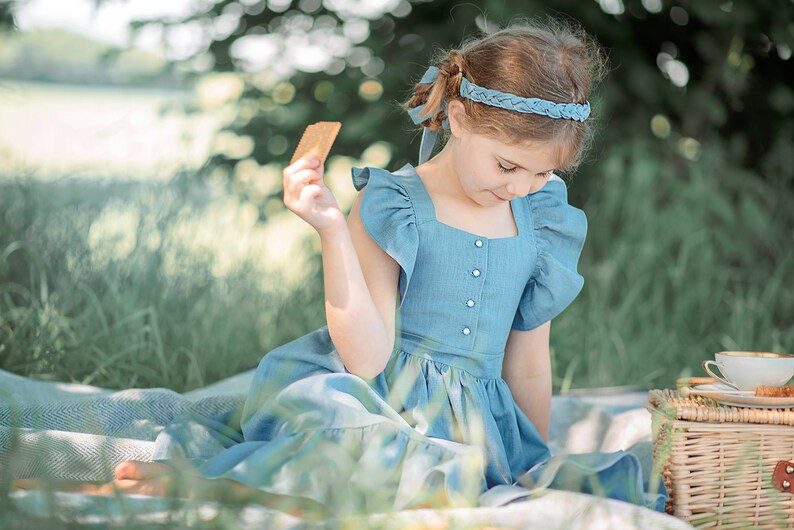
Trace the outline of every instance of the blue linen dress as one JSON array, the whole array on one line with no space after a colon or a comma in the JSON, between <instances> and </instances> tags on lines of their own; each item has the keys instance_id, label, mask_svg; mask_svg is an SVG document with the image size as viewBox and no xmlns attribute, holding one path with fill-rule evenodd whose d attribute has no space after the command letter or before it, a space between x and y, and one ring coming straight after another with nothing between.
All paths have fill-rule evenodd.
<instances>
[{"instance_id":1,"label":"blue linen dress","mask_svg":"<svg viewBox=\"0 0 794 530\"><path fill-rule=\"evenodd\" d=\"M662 509L667 493L648 493L648 471L631 452L553 456L530 420L517 406L501 373L505 346L511 329L530 330L554 318L578 295L584 283L576 268L587 230L584 212L568 204L565 182L555 177L536 193L509 201L519 235L505 238L490 238L461 230L437 221L432 201L414 166L407 164L395 172L367 167L351 170L355 189L366 188L359 211L366 231L400 266L396 343L385 370L371 381L349 374L336 351L325 326L269 352L259 364L242 411L213 418L183 416L176 419L156 438L154 460L166 461L177 456L191 459L205 478L229 478L272 493L305 497L325 505L332 514L382 511L431 506L499 505L525 498L537 487L557 487L599 494Z\"/></svg>"}]
</instances>

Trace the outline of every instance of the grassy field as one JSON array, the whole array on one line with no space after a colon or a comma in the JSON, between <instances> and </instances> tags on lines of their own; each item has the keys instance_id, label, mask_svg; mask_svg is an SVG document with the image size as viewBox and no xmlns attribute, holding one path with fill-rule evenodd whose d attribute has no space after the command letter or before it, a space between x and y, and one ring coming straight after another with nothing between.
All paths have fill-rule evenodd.
<instances>
[{"instance_id":1,"label":"grassy field","mask_svg":"<svg viewBox=\"0 0 794 530\"><path fill-rule=\"evenodd\" d=\"M210 179L200 179L181 161L178 179L133 163L105 164L114 151L97 150L90 171L64 149L61 158L9 157L0 175L0 368L33 378L84 383L110 388L165 387L184 392L254 367L268 351L325 324L319 239L309 226L277 204L271 204L269 222L258 223L256 209ZM552 356L555 393L602 386L673 387L677 377L700 374L700 361L721 350L762 350L794 353L794 292L790 286L794 262L792 192L787 182L726 166L718 145L703 145L701 156L691 159L636 138L609 148L597 163L583 168L570 184L570 200L588 214L588 237L578 270L585 276L585 290L552 325ZM357 159L331 157L325 174L342 207L349 207L355 194L348 175L351 164L399 167L388 148L376 144ZM250 181L278 183L276 166L255 167L248 163ZM18 517L9 509L9 520L0 516L0 526L35 528L40 522ZM14 152L13 142L0 143L0 149ZM5 122L5 134L13 136L14 127ZM80 134L92 134L90 120Z\"/></svg>"},{"instance_id":2,"label":"grassy field","mask_svg":"<svg viewBox=\"0 0 794 530\"><path fill-rule=\"evenodd\" d=\"M772 351L794 353L794 293L791 281L794 253L792 242L793 212L787 204L793 194L785 181L765 180L741 168L727 167L718 146L708 146L696 162L672 155L660 159L640 140L612 148L598 166L597 184L582 205L591 223L580 270L586 279L585 289L558 324L555 342L561 367L570 374L574 384L587 386L634 382L647 387L674 387L676 376L703 375L699 363L715 352L729 350Z\"/></svg>"},{"instance_id":3,"label":"grassy field","mask_svg":"<svg viewBox=\"0 0 794 530\"><path fill-rule=\"evenodd\" d=\"M131 386L165 386L179 390L192 389L253 366L268 350L324 324L321 271L315 236L294 247L293 260L304 264L298 277L280 246L289 244L284 232L256 224L235 199L197 184L186 192L176 185L66 180L49 184L28 179L0 183L0 367L20 374L120 388ZM697 372L700 360L720 350L791 351L794 339L791 319L794 309L790 272L794 263L787 213L759 182L739 196L741 216L736 214L720 190L727 183L695 170L685 193L677 193L681 185L647 176L654 168L639 162L627 163L622 177L607 177L601 190L583 206L590 220L589 237L579 269L587 280L581 296L552 324L556 390L578 387L636 384L647 387L673 385L675 377ZM284 281L285 269L292 269L293 280Z\"/></svg>"},{"instance_id":4,"label":"grassy field","mask_svg":"<svg viewBox=\"0 0 794 530\"><path fill-rule=\"evenodd\" d=\"M165 386L183 392L255 366L270 349L325 324L318 237L286 209L263 225L257 222L253 207L215 185L187 176L180 179L149 178L130 162L139 179L111 173L101 180L68 169L64 178L43 177L35 171L4 167L0 196L0 368L35 377L87 383L114 388ZM792 192L785 185L723 164L718 147L703 146L703 156L690 161L673 152L663 153L639 140L627 142L610 148L596 165L584 167L571 183L571 201L588 213L589 235L579 269L586 279L583 293L551 326L555 390L611 385L672 386L676 377L700 373L699 362L720 350L757 350L794 352L794 301L790 272L794 263ZM366 163L390 166L389 155L359 160L332 158L328 173L343 206L353 201L348 166ZM41 100L52 95L42 88Z\"/></svg>"},{"instance_id":5,"label":"grassy field","mask_svg":"<svg viewBox=\"0 0 794 530\"><path fill-rule=\"evenodd\" d=\"M40 378L75 381L118 388L134 386L190 389L254 366L265 352L308 328L322 326L322 306L316 287L306 288L318 279L317 260L302 242L310 228L286 211L265 226L256 223L256 209L212 184L186 183L185 175L196 170L213 145L212 136L220 117L211 113L187 117L173 109L190 94L159 90L126 90L8 82L0 101L0 206L0 368Z\"/></svg>"}]
</instances>

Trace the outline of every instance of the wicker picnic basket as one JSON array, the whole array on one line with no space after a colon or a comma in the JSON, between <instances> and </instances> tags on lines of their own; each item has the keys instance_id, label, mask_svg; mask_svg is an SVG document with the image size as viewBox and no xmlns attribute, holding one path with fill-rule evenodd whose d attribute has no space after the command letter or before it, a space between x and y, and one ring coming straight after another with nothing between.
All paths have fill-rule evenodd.
<instances>
[{"instance_id":1,"label":"wicker picnic basket","mask_svg":"<svg viewBox=\"0 0 794 530\"><path fill-rule=\"evenodd\" d=\"M794 408L781 409L729 406L710 399L681 392L688 382L679 380L678 390L651 390L646 408L651 412L654 438L654 466L662 475L671 497L666 510L698 528L738 529L752 527L773 529L794 527L794 495L791 490L794 479Z\"/></svg>"}]
</instances>

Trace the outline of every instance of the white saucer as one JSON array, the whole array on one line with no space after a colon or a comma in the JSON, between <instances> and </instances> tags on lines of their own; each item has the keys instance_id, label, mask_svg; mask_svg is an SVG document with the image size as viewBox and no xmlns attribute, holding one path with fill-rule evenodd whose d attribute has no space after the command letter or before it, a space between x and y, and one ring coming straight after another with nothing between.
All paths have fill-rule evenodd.
<instances>
[{"instance_id":1,"label":"white saucer","mask_svg":"<svg viewBox=\"0 0 794 530\"><path fill-rule=\"evenodd\" d=\"M737 390L723 383L710 383L708 384L696 385L692 387L686 387L681 390L686 395L697 395L710 398L724 404L739 407L764 408L772 408L776 409L785 408L794 408L794 397L767 397L755 396L754 391L743 391Z\"/></svg>"}]
</instances>

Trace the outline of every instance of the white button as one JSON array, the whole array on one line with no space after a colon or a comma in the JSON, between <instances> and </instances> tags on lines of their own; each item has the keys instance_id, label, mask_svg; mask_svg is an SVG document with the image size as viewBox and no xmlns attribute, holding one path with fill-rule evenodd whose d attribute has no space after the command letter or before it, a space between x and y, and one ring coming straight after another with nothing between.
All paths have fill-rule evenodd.
<instances>
[{"instance_id":1,"label":"white button","mask_svg":"<svg viewBox=\"0 0 794 530\"><path fill-rule=\"evenodd\" d=\"M462 331L463 334L465 335L469 335L471 331L470 330L468 327L464 327Z\"/></svg>"},{"instance_id":2,"label":"white button","mask_svg":"<svg viewBox=\"0 0 794 530\"><path fill-rule=\"evenodd\" d=\"M478 269L474 269L471 274L475 277L478 277L480 274L480 270Z\"/></svg>"},{"instance_id":3,"label":"white button","mask_svg":"<svg viewBox=\"0 0 794 530\"><path fill-rule=\"evenodd\" d=\"M475 304L473 300L469 299L468 301L467 299L466 305L469 307L473 307Z\"/></svg>"},{"instance_id":4,"label":"white button","mask_svg":"<svg viewBox=\"0 0 794 530\"><path fill-rule=\"evenodd\" d=\"M482 247L483 243L480 239L476 240L474 244L478 247Z\"/></svg>"}]
</instances>

